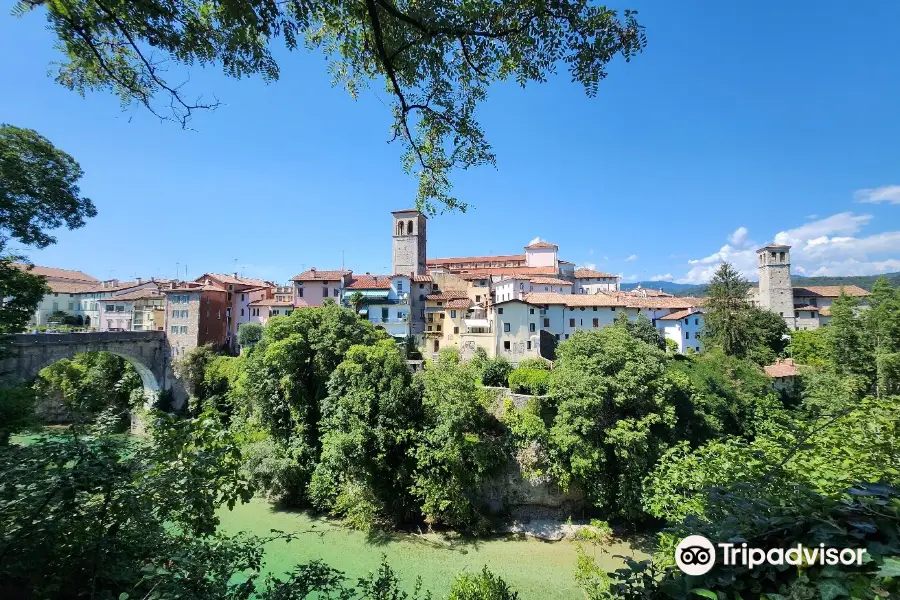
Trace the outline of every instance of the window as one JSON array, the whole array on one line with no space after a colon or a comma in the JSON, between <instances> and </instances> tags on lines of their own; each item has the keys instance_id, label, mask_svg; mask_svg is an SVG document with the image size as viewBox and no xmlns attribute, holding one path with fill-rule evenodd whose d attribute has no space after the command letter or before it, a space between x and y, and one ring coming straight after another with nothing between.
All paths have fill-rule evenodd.
<instances>
[{"instance_id":1,"label":"window","mask_svg":"<svg viewBox=\"0 0 900 600\"><path fill-rule=\"evenodd\" d=\"M115 309L117 313L118 312L124 312L124 305L116 305Z\"/></svg>"},{"instance_id":2,"label":"window","mask_svg":"<svg viewBox=\"0 0 900 600\"><path fill-rule=\"evenodd\" d=\"M70 311L74 310L74 304L73 302L69 302L68 305L68 310Z\"/></svg>"},{"instance_id":3,"label":"window","mask_svg":"<svg viewBox=\"0 0 900 600\"><path fill-rule=\"evenodd\" d=\"M776 252L772 251L774 252L771 252L771 258L774 259L776 258Z\"/></svg>"},{"instance_id":4,"label":"window","mask_svg":"<svg viewBox=\"0 0 900 600\"><path fill-rule=\"evenodd\" d=\"M175 334L179 333L178 332L178 326L177 326L174 325L170 327L170 333ZM111 329L111 321L108 321L108 325Z\"/></svg>"},{"instance_id":5,"label":"window","mask_svg":"<svg viewBox=\"0 0 900 600\"><path fill-rule=\"evenodd\" d=\"M521 283L520 281L519 287L520 291L523 291L524 289L524 283Z\"/></svg>"},{"instance_id":6,"label":"window","mask_svg":"<svg viewBox=\"0 0 900 600\"><path fill-rule=\"evenodd\" d=\"M322 297L325 298L329 297L328 296L328 287L323 287Z\"/></svg>"},{"instance_id":7,"label":"window","mask_svg":"<svg viewBox=\"0 0 900 600\"><path fill-rule=\"evenodd\" d=\"M504 332L510 332L511 330L511 328L510 323L505 323L504 322L503 327Z\"/></svg>"},{"instance_id":8,"label":"window","mask_svg":"<svg viewBox=\"0 0 900 600\"><path fill-rule=\"evenodd\" d=\"M565 334L565 339L569 339L569 334Z\"/></svg>"},{"instance_id":9,"label":"window","mask_svg":"<svg viewBox=\"0 0 900 600\"><path fill-rule=\"evenodd\" d=\"M399 293L403 293L404 289L404 283L402 280L398 280L396 284L398 294Z\"/></svg>"},{"instance_id":10,"label":"window","mask_svg":"<svg viewBox=\"0 0 900 600\"><path fill-rule=\"evenodd\" d=\"M437 326L436 324L436 330L437 332L441 332L442 331L442 327L439 323Z\"/></svg>"},{"instance_id":11,"label":"window","mask_svg":"<svg viewBox=\"0 0 900 600\"><path fill-rule=\"evenodd\" d=\"M685 318L684 323L686 324L684 325L689 325L689 319Z\"/></svg>"},{"instance_id":12,"label":"window","mask_svg":"<svg viewBox=\"0 0 900 600\"><path fill-rule=\"evenodd\" d=\"M699 325L699 318L695 318L695 325Z\"/></svg>"},{"instance_id":13,"label":"window","mask_svg":"<svg viewBox=\"0 0 900 600\"><path fill-rule=\"evenodd\" d=\"M497 312L499 314L503 314L503 309L502 307L498 307Z\"/></svg>"},{"instance_id":14,"label":"window","mask_svg":"<svg viewBox=\"0 0 900 600\"><path fill-rule=\"evenodd\" d=\"M188 332L188 327L186 326L181 326L180 329L180 333L185 334L189 333Z\"/></svg>"},{"instance_id":15,"label":"window","mask_svg":"<svg viewBox=\"0 0 900 600\"><path fill-rule=\"evenodd\" d=\"M504 349L509 352L511 345L510 341L504 341Z\"/></svg>"},{"instance_id":16,"label":"window","mask_svg":"<svg viewBox=\"0 0 900 600\"><path fill-rule=\"evenodd\" d=\"M800 313L799 311L795 311L795 318L799 318L800 317Z\"/></svg>"},{"instance_id":17,"label":"window","mask_svg":"<svg viewBox=\"0 0 900 600\"><path fill-rule=\"evenodd\" d=\"M614 307L610 307L610 310L614 312L615 312L616 308Z\"/></svg>"},{"instance_id":18,"label":"window","mask_svg":"<svg viewBox=\"0 0 900 600\"><path fill-rule=\"evenodd\" d=\"M534 308L530 308L529 310L529 314L534 314Z\"/></svg>"},{"instance_id":19,"label":"window","mask_svg":"<svg viewBox=\"0 0 900 600\"><path fill-rule=\"evenodd\" d=\"M424 289L424 284L422 283L419 284L419 289Z\"/></svg>"},{"instance_id":20,"label":"window","mask_svg":"<svg viewBox=\"0 0 900 600\"><path fill-rule=\"evenodd\" d=\"M575 327L575 319L571 318L569 320L569 327Z\"/></svg>"},{"instance_id":21,"label":"window","mask_svg":"<svg viewBox=\"0 0 900 600\"><path fill-rule=\"evenodd\" d=\"M560 335L559 334L555 334L555 339L558 340L560 339Z\"/></svg>"},{"instance_id":22,"label":"window","mask_svg":"<svg viewBox=\"0 0 900 600\"><path fill-rule=\"evenodd\" d=\"M389 309L385 307L384 306L381 310L381 318L383 322L387 321L389 317Z\"/></svg>"},{"instance_id":23,"label":"window","mask_svg":"<svg viewBox=\"0 0 900 600\"><path fill-rule=\"evenodd\" d=\"M451 310L450 313L450 317L453 319L455 319L457 315L457 314L456 310Z\"/></svg>"},{"instance_id":24,"label":"window","mask_svg":"<svg viewBox=\"0 0 900 600\"><path fill-rule=\"evenodd\" d=\"M529 331L533 333L536 329L536 327L535 323L530 323L529 326Z\"/></svg>"},{"instance_id":25,"label":"window","mask_svg":"<svg viewBox=\"0 0 900 600\"><path fill-rule=\"evenodd\" d=\"M243 316L244 316L244 310L242 307L241 310L240 315Z\"/></svg>"},{"instance_id":26,"label":"window","mask_svg":"<svg viewBox=\"0 0 900 600\"><path fill-rule=\"evenodd\" d=\"M550 322L549 318L545 318L543 327L545 328L549 328L550 324Z\"/></svg>"},{"instance_id":27,"label":"window","mask_svg":"<svg viewBox=\"0 0 900 600\"><path fill-rule=\"evenodd\" d=\"M780 252L779 255L779 260L781 261L785 261L785 252Z\"/></svg>"},{"instance_id":28,"label":"window","mask_svg":"<svg viewBox=\"0 0 900 600\"><path fill-rule=\"evenodd\" d=\"M114 312L115 310L115 306L113 305L106 305L105 310L107 312Z\"/></svg>"},{"instance_id":29,"label":"window","mask_svg":"<svg viewBox=\"0 0 900 600\"><path fill-rule=\"evenodd\" d=\"M598 309L598 307L594 306L593 308L592 306L592 311L595 311L595 313Z\"/></svg>"},{"instance_id":30,"label":"window","mask_svg":"<svg viewBox=\"0 0 900 600\"><path fill-rule=\"evenodd\" d=\"M475 297L475 301L478 302L482 301L481 300L481 296L480 295L476 295Z\"/></svg>"},{"instance_id":31,"label":"window","mask_svg":"<svg viewBox=\"0 0 900 600\"><path fill-rule=\"evenodd\" d=\"M527 341L527 350L531 350L532 348L532 343L531 341Z\"/></svg>"},{"instance_id":32,"label":"window","mask_svg":"<svg viewBox=\"0 0 900 600\"><path fill-rule=\"evenodd\" d=\"M453 332L454 334L458 334L459 332L459 327L454 327Z\"/></svg>"},{"instance_id":33,"label":"window","mask_svg":"<svg viewBox=\"0 0 900 600\"><path fill-rule=\"evenodd\" d=\"M241 300L242 302L245 301L245 294L241 294Z\"/></svg>"},{"instance_id":34,"label":"window","mask_svg":"<svg viewBox=\"0 0 900 600\"><path fill-rule=\"evenodd\" d=\"M439 307L443 306L443 302L442 301L438 301L437 304L438 308Z\"/></svg>"},{"instance_id":35,"label":"window","mask_svg":"<svg viewBox=\"0 0 900 600\"><path fill-rule=\"evenodd\" d=\"M420 301L424 301L425 300L425 296L424 294L420 294L419 299Z\"/></svg>"},{"instance_id":36,"label":"window","mask_svg":"<svg viewBox=\"0 0 900 600\"><path fill-rule=\"evenodd\" d=\"M333 291L333 297L335 297L335 298L339 296L339 288L334 288Z\"/></svg>"},{"instance_id":37,"label":"window","mask_svg":"<svg viewBox=\"0 0 900 600\"><path fill-rule=\"evenodd\" d=\"M299 298L302 298L303 296L303 291L304 291L302 287L298 287L297 290L297 294Z\"/></svg>"},{"instance_id":38,"label":"window","mask_svg":"<svg viewBox=\"0 0 900 600\"><path fill-rule=\"evenodd\" d=\"M595 318L592 320L592 324L594 328L597 328L599 325L599 319Z\"/></svg>"},{"instance_id":39,"label":"window","mask_svg":"<svg viewBox=\"0 0 900 600\"><path fill-rule=\"evenodd\" d=\"M685 332L685 339L690 339L690 332Z\"/></svg>"}]
</instances>

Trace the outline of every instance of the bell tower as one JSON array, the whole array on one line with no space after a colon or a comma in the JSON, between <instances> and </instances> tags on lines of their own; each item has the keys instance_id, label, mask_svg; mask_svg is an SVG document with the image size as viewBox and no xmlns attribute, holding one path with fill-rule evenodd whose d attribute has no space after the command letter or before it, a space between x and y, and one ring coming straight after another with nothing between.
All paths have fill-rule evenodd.
<instances>
[{"instance_id":1,"label":"bell tower","mask_svg":"<svg viewBox=\"0 0 900 600\"><path fill-rule=\"evenodd\" d=\"M765 308L783 317L789 329L794 331L795 327L793 292L790 271L790 245L770 244L757 250L758 262L759 294L759 301L760 307Z\"/></svg>"},{"instance_id":2,"label":"bell tower","mask_svg":"<svg viewBox=\"0 0 900 600\"><path fill-rule=\"evenodd\" d=\"M413 209L392 211L393 243L393 252L392 257L393 274L401 274L406 275L415 274L424 275L426 271L426 230L427 218L417 210Z\"/></svg>"}]
</instances>

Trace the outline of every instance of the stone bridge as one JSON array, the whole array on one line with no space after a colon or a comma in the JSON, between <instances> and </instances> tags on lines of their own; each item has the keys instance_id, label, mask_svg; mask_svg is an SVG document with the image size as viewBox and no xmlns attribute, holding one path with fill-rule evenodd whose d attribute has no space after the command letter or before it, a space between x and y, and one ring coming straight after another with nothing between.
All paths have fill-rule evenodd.
<instances>
[{"instance_id":1,"label":"stone bridge","mask_svg":"<svg viewBox=\"0 0 900 600\"><path fill-rule=\"evenodd\" d=\"M80 353L95 351L105 351L120 356L132 364L140 375L148 400L158 391L172 389L174 381L169 362L169 352L165 331L131 332L106 332L55 334L20 334L5 336L3 344L6 348L5 357L0 360L0 382L9 385L25 382L35 377L40 370L63 358L71 358Z\"/></svg>"}]
</instances>

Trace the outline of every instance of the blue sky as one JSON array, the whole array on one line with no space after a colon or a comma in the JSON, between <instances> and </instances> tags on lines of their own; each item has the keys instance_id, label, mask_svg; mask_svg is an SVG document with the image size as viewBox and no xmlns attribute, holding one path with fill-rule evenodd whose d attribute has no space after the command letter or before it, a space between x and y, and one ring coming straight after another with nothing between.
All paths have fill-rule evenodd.
<instances>
[{"instance_id":1,"label":"blue sky","mask_svg":"<svg viewBox=\"0 0 900 600\"><path fill-rule=\"evenodd\" d=\"M810 274L856 274L900 270L900 34L900 3L879 0L856 2L729 2L633 0L613 6L637 8L649 40L646 51L628 64L617 60L592 100L563 72L548 83L521 89L510 82L494 86L478 115L498 157L498 166L457 174L455 192L473 206L464 214L444 214L429 219L429 257L517 253L536 236L559 244L561 258L636 279L706 280L719 261L728 259L752 276L755 245L774 239L794 244L794 271ZM354 102L341 88L332 88L321 53L281 53L282 80L268 86L258 79L230 80L211 71L192 73L192 90L216 95L225 105L215 112L197 115L191 132L157 120L139 108L122 111L116 98L101 92L82 97L54 83L46 72L58 57L40 11L21 18L0 16L0 64L5 90L0 96L0 120L39 131L78 160L86 172L81 188L96 204L100 214L81 230L59 232L57 246L27 252L36 264L81 269L101 278L143 276L197 275L207 271L231 272L283 281L308 267L337 268L343 262L355 271L385 272L391 267L390 211L413 204L416 182L401 171L399 146L387 144L390 117L381 84L375 84Z\"/></svg>"}]
</instances>

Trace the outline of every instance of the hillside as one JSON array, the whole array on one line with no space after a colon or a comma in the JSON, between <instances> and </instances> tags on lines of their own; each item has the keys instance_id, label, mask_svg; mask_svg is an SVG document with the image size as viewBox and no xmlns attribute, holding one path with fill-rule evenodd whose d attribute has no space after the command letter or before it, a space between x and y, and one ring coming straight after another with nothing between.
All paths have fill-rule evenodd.
<instances>
[{"instance_id":1,"label":"hillside","mask_svg":"<svg viewBox=\"0 0 900 600\"><path fill-rule=\"evenodd\" d=\"M802 277L798 276L792 277L793 286L854 285L870 291L876 280L880 277L885 277L894 286L900 286L900 271L878 275L864 276L820 277ZM681 284L673 282L646 281L641 282L622 284L622 290L630 290L639 286L644 288L657 289L679 296L706 296L706 285Z\"/></svg>"}]
</instances>

